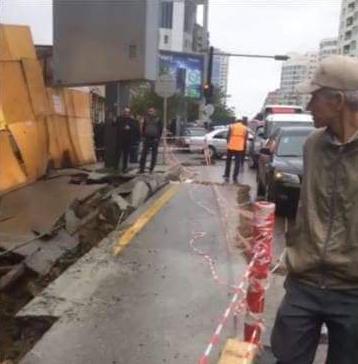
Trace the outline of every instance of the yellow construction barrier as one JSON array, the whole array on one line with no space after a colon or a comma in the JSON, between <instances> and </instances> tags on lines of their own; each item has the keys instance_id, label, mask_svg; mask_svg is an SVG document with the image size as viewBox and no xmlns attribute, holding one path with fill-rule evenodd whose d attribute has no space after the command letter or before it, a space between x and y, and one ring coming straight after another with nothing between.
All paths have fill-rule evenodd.
<instances>
[{"instance_id":1,"label":"yellow construction barrier","mask_svg":"<svg viewBox=\"0 0 358 364\"><path fill-rule=\"evenodd\" d=\"M0 180L0 193L33 181L45 174L49 163L58 168L68 164L77 165L96 162L94 149L93 132L90 114L90 94L67 88L45 88L41 67L37 58L31 35L30 29L25 26L0 25L0 129L1 133Z\"/></svg>"}]
</instances>

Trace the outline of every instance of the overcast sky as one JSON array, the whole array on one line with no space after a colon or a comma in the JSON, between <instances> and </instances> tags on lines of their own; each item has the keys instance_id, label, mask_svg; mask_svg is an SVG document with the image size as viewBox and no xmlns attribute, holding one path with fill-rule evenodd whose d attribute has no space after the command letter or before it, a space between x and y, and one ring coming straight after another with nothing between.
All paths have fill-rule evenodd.
<instances>
[{"instance_id":1,"label":"overcast sky","mask_svg":"<svg viewBox=\"0 0 358 364\"><path fill-rule=\"evenodd\" d=\"M210 0L210 17L209 24L211 41L213 45L227 52L265 54L271 55L278 54L285 54L292 51L303 52L317 50L321 38L337 36L341 0L214 0ZM240 58L230 58L229 74L229 95L228 104L234 107L239 114L251 116L259 110L268 91L273 90L279 87L280 72L280 62L268 60L256 60ZM34 39L37 44L52 44L52 23L51 0L0 0L0 21L4 23L31 24Z\"/></svg>"}]
</instances>

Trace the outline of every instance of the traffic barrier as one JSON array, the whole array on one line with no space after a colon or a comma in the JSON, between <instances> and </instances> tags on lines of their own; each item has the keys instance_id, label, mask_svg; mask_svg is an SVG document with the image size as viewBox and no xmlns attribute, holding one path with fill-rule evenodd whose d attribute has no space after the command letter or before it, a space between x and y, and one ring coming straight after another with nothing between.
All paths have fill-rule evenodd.
<instances>
[{"instance_id":1,"label":"traffic barrier","mask_svg":"<svg viewBox=\"0 0 358 364\"><path fill-rule=\"evenodd\" d=\"M262 330L262 316L264 309L264 302L265 294L272 256L272 250L273 234L275 215L275 204L262 201L254 203L254 210L253 231L254 235L252 251L255 258L249 274L249 282L246 299L247 305L247 310L245 320L244 335L245 341L250 343L259 344Z\"/></svg>"}]
</instances>

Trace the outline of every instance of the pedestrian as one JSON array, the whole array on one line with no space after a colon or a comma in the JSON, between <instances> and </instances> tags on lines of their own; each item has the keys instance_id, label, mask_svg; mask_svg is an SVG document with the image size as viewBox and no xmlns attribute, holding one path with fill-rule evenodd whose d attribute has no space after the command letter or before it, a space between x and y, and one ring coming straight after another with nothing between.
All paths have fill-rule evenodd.
<instances>
[{"instance_id":1,"label":"pedestrian","mask_svg":"<svg viewBox=\"0 0 358 364\"><path fill-rule=\"evenodd\" d=\"M342 56L332 56L322 61L312 79L298 86L298 91L312 95L307 108L312 112L316 129L308 138L304 147L304 173L299 206L295 227L288 233L287 240L286 262L288 273L285 284L286 294L278 311L271 339L273 352L279 364L309 364L313 362L320 339L321 328L324 323L328 329L328 351L327 364L358 364L358 358L358 59Z\"/></svg>"},{"instance_id":2,"label":"pedestrian","mask_svg":"<svg viewBox=\"0 0 358 364\"><path fill-rule=\"evenodd\" d=\"M123 114L119 117L117 121L118 125L118 136L119 158L119 162L122 157L122 171L125 173L128 169L128 161L132 146L137 144L140 136L139 122L132 117L130 108L126 107L123 112Z\"/></svg>"},{"instance_id":3,"label":"pedestrian","mask_svg":"<svg viewBox=\"0 0 358 364\"><path fill-rule=\"evenodd\" d=\"M156 165L159 144L163 129L163 124L161 120L157 115L155 108L151 107L147 110L147 114L144 118L143 127L143 136L144 138L143 142L143 146L140 163L140 173L144 173L145 169L146 161L148 152L151 151L152 155L150 169L150 173L152 173Z\"/></svg>"},{"instance_id":4,"label":"pedestrian","mask_svg":"<svg viewBox=\"0 0 358 364\"><path fill-rule=\"evenodd\" d=\"M230 126L227 141L227 150L226 163L224 177L225 181L228 182L230 178L231 166L232 158L234 158L234 165L233 182L236 183L238 182L238 177L240 169L240 165L242 158L245 154L247 137L248 133L247 127L244 125L241 119L236 119Z\"/></svg>"}]
</instances>

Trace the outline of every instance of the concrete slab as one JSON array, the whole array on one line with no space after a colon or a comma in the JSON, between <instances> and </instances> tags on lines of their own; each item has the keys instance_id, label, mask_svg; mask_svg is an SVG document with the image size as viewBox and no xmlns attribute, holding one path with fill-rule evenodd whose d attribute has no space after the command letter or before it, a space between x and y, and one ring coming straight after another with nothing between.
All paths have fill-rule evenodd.
<instances>
[{"instance_id":1,"label":"concrete slab","mask_svg":"<svg viewBox=\"0 0 358 364\"><path fill-rule=\"evenodd\" d=\"M98 190L99 186L80 186L69 184L70 177L64 177L43 181L38 181L31 185L9 193L3 196L0 203L0 210L2 214L14 217L0 223L0 248L7 249L11 249L19 243L34 237L33 229L41 231L48 231L59 218L74 199L81 199ZM20 253L26 255L31 254L39 248L38 244L35 242L20 250Z\"/></svg>"},{"instance_id":2,"label":"concrete slab","mask_svg":"<svg viewBox=\"0 0 358 364\"><path fill-rule=\"evenodd\" d=\"M46 241L37 241L38 245L38 249L32 254L28 256L25 260L25 265L32 270L39 274L44 276L44 275L48 274L59 258L63 256L65 253L73 251L77 247L79 243L77 237L73 237L69 235L66 231L60 230L57 235L50 240Z\"/></svg>"}]
</instances>

